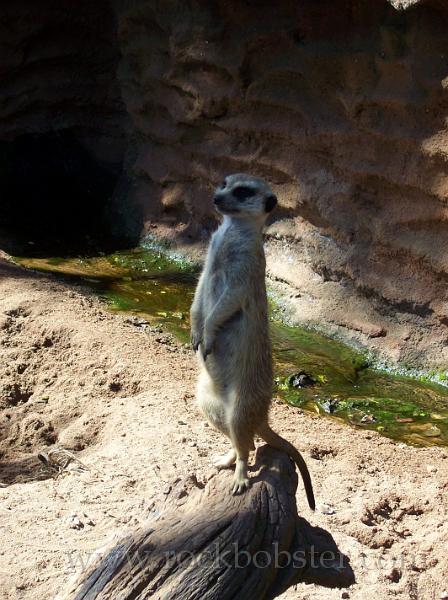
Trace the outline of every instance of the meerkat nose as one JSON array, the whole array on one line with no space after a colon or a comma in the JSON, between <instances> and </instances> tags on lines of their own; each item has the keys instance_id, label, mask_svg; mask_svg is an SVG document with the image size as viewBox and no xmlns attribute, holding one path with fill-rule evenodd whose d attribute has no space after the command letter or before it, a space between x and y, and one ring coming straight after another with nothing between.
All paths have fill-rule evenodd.
<instances>
[{"instance_id":1,"label":"meerkat nose","mask_svg":"<svg viewBox=\"0 0 448 600\"><path fill-rule=\"evenodd\" d=\"M224 198L223 195L216 193L213 197L213 201L215 205L217 205L221 204Z\"/></svg>"}]
</instances>

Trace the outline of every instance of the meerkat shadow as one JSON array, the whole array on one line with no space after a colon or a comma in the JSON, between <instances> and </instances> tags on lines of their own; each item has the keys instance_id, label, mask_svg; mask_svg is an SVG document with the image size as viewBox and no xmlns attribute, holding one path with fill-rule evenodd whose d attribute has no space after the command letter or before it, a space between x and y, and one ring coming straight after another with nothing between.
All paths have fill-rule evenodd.
<instances>
[{"instance_id":1,"label":"meerkat shadow","mask_svg":"<svg viewBox=\"0 0 448 600\"><path fill-rule=\"evenodd\" d=\"M140 526L114 542L112 546L98 553L97 558L81 575L63 598L74 600L127 600L153 597L180 600L187 598L206 598L214 600L268 600L276 597L293 585L303 583L335 588L349 587L356 580L348 558L339 549L330 533L319 527L315 527L297 513L296 495L298 476L290 458L285 454L268 446L260 446L256 452L255 463L259 471L251 479L251 487L241 495L234 496L231 492L233 473L229 470L213 474L204 485L193 475L177 479L152 512L152 517Z\"/></svg>"}]
</instances>

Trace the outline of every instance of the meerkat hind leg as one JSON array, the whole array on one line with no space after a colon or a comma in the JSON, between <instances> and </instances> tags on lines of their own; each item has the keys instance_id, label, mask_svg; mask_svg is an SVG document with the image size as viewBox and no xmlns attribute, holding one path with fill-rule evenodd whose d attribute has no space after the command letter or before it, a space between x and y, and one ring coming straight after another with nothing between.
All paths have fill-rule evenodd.
<instances>
[{"instance_id":1,"label":"meerkat hind leg","mask_svg":"<svg viewBox=\"0 0 448 600\"><path fill-rule=\"evenodd\" d=\"M233 447L229 452L224 455L218 457L213 461L213 465L220 470L229 468L235 464L237 454Z\"/></svg>"},{"instance_id":2,"label":"meerkat hind leg","mask_svg":"<svg viewBox=\"0 0 448 600\"><path fill-rule=\"evenodd\" d=\"M249 435L247 430L245 430L244 425L238 421L236 426L230 427L231 440L236 453L236 466L233 481L232 493L235 495L242 493L249 488L250 484L248 476L248 465L249 451L254 447L253 439L253 435Z\"/></svg>"},{"instance_id":3,"label":"meerkat hind leg","mask_svg":"<svg viewBox=\"0 0 448 600\"><path fill-rule=\"evenodd\" d=\"M232 493L233 495L237 495L242 493L249 488L250 484L247 471L248 471L248 462L249 450L247 450L242 452L241 451L237 452L236 466L233 480Z\"/></svg>"}]
</instances>

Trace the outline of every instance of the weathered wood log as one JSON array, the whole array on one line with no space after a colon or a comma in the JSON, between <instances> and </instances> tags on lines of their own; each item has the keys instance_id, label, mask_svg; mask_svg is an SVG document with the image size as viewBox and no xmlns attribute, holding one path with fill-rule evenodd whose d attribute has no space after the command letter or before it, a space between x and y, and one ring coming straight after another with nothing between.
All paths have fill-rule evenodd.
<instances>
[{"instance_id":1,"label":"weathered wood log","mask_svg":"<svg viewBox=\"0 0 448 600\"><path fill-rule=\"evenodd\" d=\"M251 487L244 495L231 496L231 472L226 471L212 477L202 489L193 476L179 482L168 495L161 512L97 559L71 588L66 598L73 600L141 600L150 597L173 600L225 600L229 599L258 600L274 598L290 586L299 582L315 583L330 587L345 587L354 582L354 576L348 560L338 549L330 534L319 528L313 527L304 519L298 516L295 496L298 480L294 465L286 455L267 446L257 449Z\"/></svg>"}]
</instances>

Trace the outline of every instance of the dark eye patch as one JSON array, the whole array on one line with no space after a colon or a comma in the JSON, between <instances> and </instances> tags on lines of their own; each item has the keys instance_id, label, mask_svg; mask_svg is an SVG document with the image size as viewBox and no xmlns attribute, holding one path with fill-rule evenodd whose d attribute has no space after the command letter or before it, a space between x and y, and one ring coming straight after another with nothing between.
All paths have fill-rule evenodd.
<instances>
[{"instance_id":1,"label":"dark eye patch","mask_svg":"<svg viewBox=\"0 0 448 600\"><path fill-rule=\"evenodd\" d=\"M237 198L238 200L243 201L248 198L254 196L256 192L251 187L245 186L236 186L238 187L234 188L232 192L233 196Z\"/></svg>"}]
</instances>

